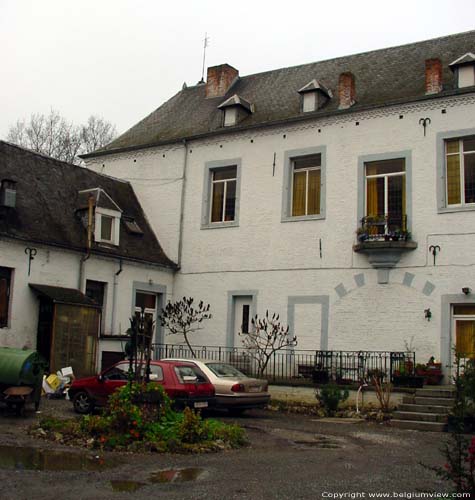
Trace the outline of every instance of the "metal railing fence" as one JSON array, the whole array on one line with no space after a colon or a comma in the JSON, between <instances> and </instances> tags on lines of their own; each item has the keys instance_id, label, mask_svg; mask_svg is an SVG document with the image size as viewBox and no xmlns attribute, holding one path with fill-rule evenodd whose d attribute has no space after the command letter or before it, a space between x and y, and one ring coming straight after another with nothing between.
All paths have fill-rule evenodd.
<instances>
[{"instance_id":1,"label":"metal railing fence","mask_svg":"<svg viewBox=\"0 0 475 500\"><path fill-rule=\"evenodd\" d=\"M259 374L259 365L248 349L217 346L192 346L197 359L215 360L230 364L249 376L256 377L261 376L272 382L290 382L303 383L308 382L325 383L330 381L343 384L349 384L360 383L370 378L372 372L384 377L386 381L392 380L394 375L403 372L408 375L414 374L415 358L415 353L387 351L365 351L297 350L292 349L280 350L272 355L263 373ZM154 359L175 358L193 359L193 354L186 345L166 344L153 344Z\"/></svg>"}]
</instances>

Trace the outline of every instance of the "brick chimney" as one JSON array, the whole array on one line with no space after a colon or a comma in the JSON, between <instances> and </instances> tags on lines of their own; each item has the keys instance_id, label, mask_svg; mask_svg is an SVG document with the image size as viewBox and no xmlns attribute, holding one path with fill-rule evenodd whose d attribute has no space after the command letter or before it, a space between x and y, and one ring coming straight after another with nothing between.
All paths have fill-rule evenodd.
<instances>
[{"instance_id":1,"label":"brick chimney","mask_svg":"<svg viewBox=\"0 0 475 500\"><path fill-rule=\"evenodd\" d=\"M339 105L339 109L346 109L350 107L355 104L355 79L353 74L349 72L344 73L340 74L339 81L338 89Z\"/></svg>"},{"instance_id":2,"label":"brick chimney","mask_svg":"<svg viewBox=\"0 0 475 500\"><path fill-rule=\"evenodd\" d=\"M440 59L429 59L425 61L425 90L426 94L434 94L438 93L442 91L442 65Z\"/></svg>"},{"instance_id":3,"label":"brick chimney","mask_svg":"<svg viewBox=\"0 0 475 500\"><path fill-rule=\"evenodd\" d=\"M207 68L206 97L220 97L224 96L231 85L238 76L239 74L238 70L227 64L224 64Z\"/></svg>"}]
</instances>

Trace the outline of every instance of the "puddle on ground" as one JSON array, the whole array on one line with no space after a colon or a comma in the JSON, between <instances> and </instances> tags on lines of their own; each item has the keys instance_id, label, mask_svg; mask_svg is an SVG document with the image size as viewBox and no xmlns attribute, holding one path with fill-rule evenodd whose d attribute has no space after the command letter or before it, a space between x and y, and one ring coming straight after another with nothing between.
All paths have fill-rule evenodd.
<instances>
[{"instance_id":1,"label":"puddle on ground","mask_svg":"<svg viewBox=\"0 0 475 500\"><path fill-rule=\"evenodd\" d=\"M145 483L135 481L119 480L111 480L110 482L113 491L118 492L134 492L141 488L141 487L145 486Z\"/></svg>"},{"instance_id":2,"label":"puddle on ground","mask_svg":"<svg viewBox=\"0 0 475 500\"><path fill-rule=\"evenodd\" d=\"M317 438L314 440L308 440L302 441L298 440L293 442L296 444L302 446L315 448L326 449L337 449L341 448L341 444L338 443L329 439L323 438Z\"/></svg>"},{"instance_id":3,"label":"puddle on ground","mask_svg":"<svg viewBox=\"0 0 475 500\"><path fill-rule=\"evenodd\" d=\"M300 448L309 448L332 449L339 449L348 446L344 439L334 436L329 437L325 435L287 429L273 429L272 433L291 442L292 444L296 445Z\"/></svg>"},{"instance_id":4,"label":"puddle on ground","mask_svg":"<svg viewBox=\"0 0 475 500\"><path fill-rule=\"evenodd\" d=\"M208 475L207 471L201 468L184 468L180 469L176 469L160 470L156 472L151 474L149 478L150 482L155 483L172 483L192 481L202 480Z\"/></svg>"},{"instance_id":5,"label":"puddle on ground","mask_svg":"<svg viewBox=\"0 0 475 500\"><path fill-rule=\"evenodd\" d=\"M119 465L120 461L116 459L104 459L104 457L97 456L81 453L76 453L30 447L0 446L0 469L62 471L101 471Z\"/></svg>"}]
</instances>

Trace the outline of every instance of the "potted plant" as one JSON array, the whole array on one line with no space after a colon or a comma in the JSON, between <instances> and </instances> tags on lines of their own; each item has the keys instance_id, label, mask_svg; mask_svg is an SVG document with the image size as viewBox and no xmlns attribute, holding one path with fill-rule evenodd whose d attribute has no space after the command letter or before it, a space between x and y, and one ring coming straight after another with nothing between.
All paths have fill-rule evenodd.
<instances>
[{"instance_id":1,"label":"potted plant","mask_svg":"<svg viewBox=\"0 0 475 500\"><path fill-rule=\"evenodd\" d=\"M422 388L424 383L424 377L413 374L413 365L412 361L401 361L397 370L394 371L393 376L393 385L401 387Z\"/></svg>"},{"instance_id":2,"label":"potted plant","mask_svg":"<svg viewBox=\"0 0 475 500\"><path fill-rule=\"evenodd\" d=\"M358 241L361 242L363 242L367 240L368 238L368 233L366 229L362 227L359 227L356 232Z\"/></svg>"}]
</instances>

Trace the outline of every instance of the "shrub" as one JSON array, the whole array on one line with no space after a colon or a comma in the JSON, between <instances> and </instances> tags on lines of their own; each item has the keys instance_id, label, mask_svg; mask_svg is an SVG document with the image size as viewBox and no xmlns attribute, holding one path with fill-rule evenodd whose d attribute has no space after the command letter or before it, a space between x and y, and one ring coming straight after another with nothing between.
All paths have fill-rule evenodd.
<instances>
[{"instance_id":1,"label":"shrub","mask_svg":"<svg viewBox=\"0 0 475 500\"><path fill-rule=\"evenodd\" d=\"M212 450L223 447L237 447L246 444L246 438L243 429L235 425L229 425L211 419L203 420L199 414L188 408L181 414L171 410L170 400L160 385L153 383L147 384L131 383L117 390L109 399L109 403L102 415L87 415L80 420L62 420L53 418L43 419L39 424L42 436L57 440L58 433L68 433L67 442L109 449L127 449L133 451L145 450L166 451L195 451ZM158 404L150 402L158 399Z\"/></svg>"},{"instance_id":2,"label":"shrub","mask_svg":"<svg viewBox=\"0 0 475 500\"><path fill-rule=\"evenodd\" d=\"M317 399L324 409L327 416L333 416L337 410L340 403L344 401L349 398L349 393L347 389L343 390L338 387L339 386L332 384L328 384L330 385L323 386L316 395Z\"/></svg>"}]
</instances>

